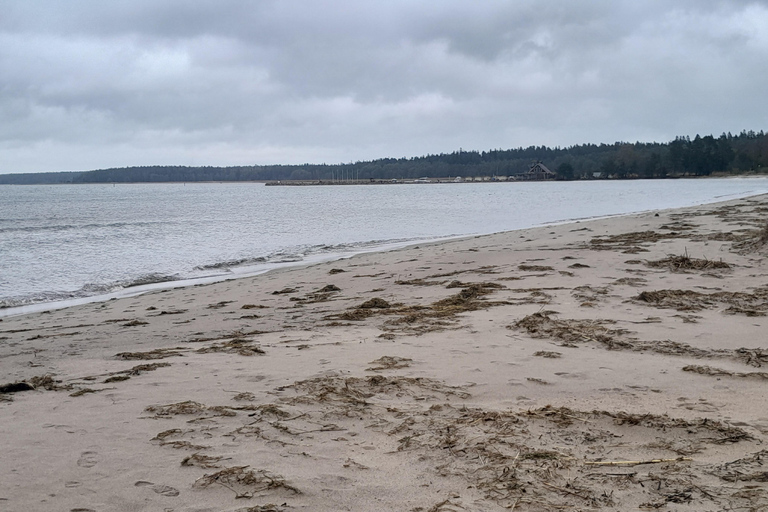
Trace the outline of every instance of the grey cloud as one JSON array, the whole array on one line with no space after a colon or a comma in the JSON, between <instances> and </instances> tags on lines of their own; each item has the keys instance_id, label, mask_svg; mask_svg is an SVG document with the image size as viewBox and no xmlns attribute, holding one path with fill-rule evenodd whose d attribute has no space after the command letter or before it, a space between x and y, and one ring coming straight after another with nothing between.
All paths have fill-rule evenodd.
<instances>
[{"instance_id":1,"label":"grey cloud","mask_svg":"<svg viewBox=\"0 0 768 512\"><path fill-rule=\"evenodd\" d=\"M765 65L768 49L768 5L764 2L701 0L678 1L498 1L464 2L236 1L28 2L6 1L0 24L0 110L0 145L6 158L0 171L70 169L157 163L188 163L227 164L350 160L445 151L539 144L559 145L620 140L668 140L676 135L760 128L766 117ZM43 146L59 154L46 165L32 148Z\"/></svg>"}]
</instances>

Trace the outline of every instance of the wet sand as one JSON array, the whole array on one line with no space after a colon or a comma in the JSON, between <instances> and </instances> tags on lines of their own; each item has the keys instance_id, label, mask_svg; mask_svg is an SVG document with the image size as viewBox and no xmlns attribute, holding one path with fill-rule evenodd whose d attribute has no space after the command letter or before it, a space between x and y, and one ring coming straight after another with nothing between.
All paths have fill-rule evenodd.
<instances>
[{"instance_id":1,"label":"wet sand","mask_svg":"<svg viewBox=\"0 0 768 512\"><path fill-rule=\"evenodd\" d=\"M765 443L768 433L768 271L765 232L768 195L710 205L544 227L430 244L218 283L3 319L0 323L0 385L8 386L0 396L0 509L11 511L310 511L621 510L762 510L768 508Z\"/></svg>"}]
</instances>

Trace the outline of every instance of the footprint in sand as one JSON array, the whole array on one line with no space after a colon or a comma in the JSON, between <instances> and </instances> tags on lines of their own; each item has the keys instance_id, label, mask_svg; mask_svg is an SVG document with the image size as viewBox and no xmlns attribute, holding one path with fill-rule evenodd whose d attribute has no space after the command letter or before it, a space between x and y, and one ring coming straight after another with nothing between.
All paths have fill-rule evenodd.
<instances>
[{"instance_id":1,"label":"footprint in sand","mask_svg":"<svg viewBox=\"0 0 768 512\"><path fill-rule=\"evenodd\" d=\"M86 451L81 453L80 457L77 462L78 466L86 468L90 468L94 466L99 462L99 458L97 453L92 451Z\"/></svg>"},{"instance_id":2,"label":"footprint in sand","mask_svg":"<svg viewBox=\"0 0 768 512\"><path fill-rule=\"evenodd\" d=\"M135 484L136 487L148 487L154 492L161 495L170 497L174 497L180 494L178 490L172 487L164 485L156 484L146 481L137 481Z\"/></svg>"}]
</instances>

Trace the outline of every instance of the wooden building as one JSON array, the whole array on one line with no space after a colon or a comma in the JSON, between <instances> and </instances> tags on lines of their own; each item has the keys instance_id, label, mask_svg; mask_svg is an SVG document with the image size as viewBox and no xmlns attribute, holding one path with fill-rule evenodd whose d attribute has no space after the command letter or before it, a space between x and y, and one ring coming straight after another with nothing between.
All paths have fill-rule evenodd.
<instances>
[{"instance_id":1,"label":"wooden building","mask_svg":"<svg viewBox=\"0 0 768 512\"><path fill-rule=\"evenodd\" d=\"M521 179L526 180L552 180L556 178L556 174L549 169L543 164L541 162L537 162L532 164L529 170L521 175Z\"/></svg>"}]
</instances>

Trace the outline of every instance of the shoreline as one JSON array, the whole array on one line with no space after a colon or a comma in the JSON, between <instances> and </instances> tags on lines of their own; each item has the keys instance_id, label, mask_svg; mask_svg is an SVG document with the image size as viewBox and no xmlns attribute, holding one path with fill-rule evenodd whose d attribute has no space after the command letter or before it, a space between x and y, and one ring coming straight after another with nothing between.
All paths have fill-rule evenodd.
<instances>
[{"instance_id":1,"label":"shoreline","mask_svg":"<svg viewBox=\"0 0 768 512\"><path fill-rule=\"evenodd\" d=\"M0 394L0 439L8 462L0 471L0 501L11 511L47 509L273 511L308 510L549 510L560 508L629 510L666 507L689 510L768 506L760 462L768 435L766 315L768 311L768 244L758 241L768 207L766 194L695 206L590 219L408 246L203 285L197 285L46 312L4 317L0 323L0 385L26 383L35 390Z\"/></svg>"},{"instance_id":2,"label":"shoreline","mask_svg":"<svg viewBox=\"0 0 768 512\"><path fill-rule=\"evenodd\" d=\"M175 289L252 277L289 268L315 265L326 262L339 261L371 252L387 252L421 244L435 243L479 236L496 235L541 227L552 226L642 214L658 210L640 210L634 212L622 213L556 220L522 228L485 233L476 233L441 236L429 239L392 242L356 251L344 251L333 253L316 253L305 256L303 260L228 267L230 272L215 275L174 279L165 279L155 282L121 288L116 284L114 290L92 295L76 296L77 290L68 298L35 302L13 306L0 307L0 319L15 316L63 309L75 306L137 296L156 291ZM658 211L663 212L668 210L718 204L722 202L759 196L764 194L748 192L744 194L730 194L728 199L720 198L708 203L663 209ZM371 242L363 241L356 244L367 244Z\"/></svg>"}]
</instances>

